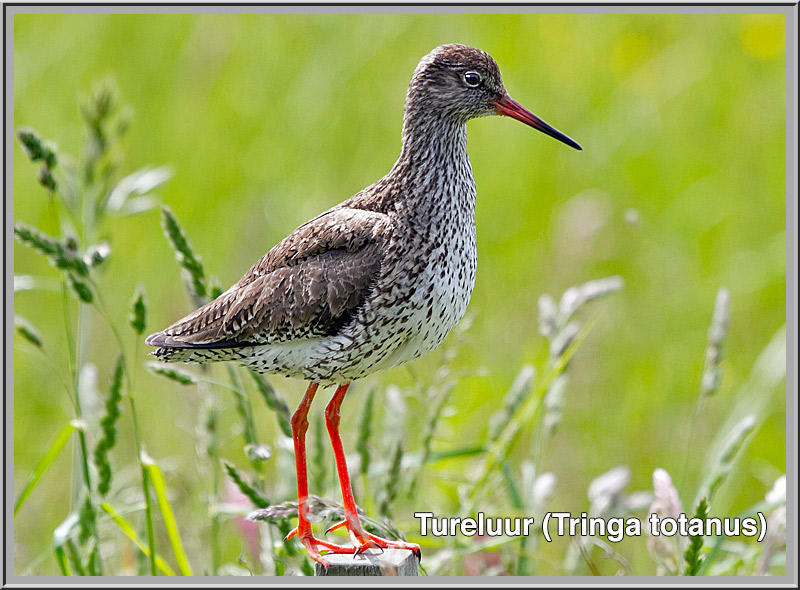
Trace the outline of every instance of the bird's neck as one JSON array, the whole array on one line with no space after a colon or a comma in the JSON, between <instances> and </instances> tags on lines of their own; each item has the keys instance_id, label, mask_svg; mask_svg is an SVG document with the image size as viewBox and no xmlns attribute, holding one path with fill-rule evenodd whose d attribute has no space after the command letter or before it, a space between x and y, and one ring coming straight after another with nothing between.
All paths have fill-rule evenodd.
<instances>
[{"instance_id":1,"label":"bird's neck","mask_svg":"<svg viewBox=\"0 0 800 590\"><path fill-rule=\"evenodd\" d=\"M402 181L406 198L413 200L415 206L425 209L429 206L448 205L459 205L474 212L474 181L467 153L467 134L465 122L451 118L407 108L404 117L401 154L389 175Z\"/></svg>"}]
</instances>

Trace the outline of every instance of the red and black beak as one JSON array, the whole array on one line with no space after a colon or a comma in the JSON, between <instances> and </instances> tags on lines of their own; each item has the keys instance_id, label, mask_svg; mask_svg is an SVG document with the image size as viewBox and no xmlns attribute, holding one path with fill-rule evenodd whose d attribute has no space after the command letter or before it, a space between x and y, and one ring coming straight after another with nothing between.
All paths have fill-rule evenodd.
<instances>
[{"instance_id":1,"label":"red and black beak","mask_svg":"<svg viewBox=\"0 0 800 590\"><path fill-rule=\"evenodd\" d=\"M582 150L579 144L566 135L557 130L533 114L506 94L505 96L495 102L497 113L502 115L511 117L528 125L578 150Z\"/></svg>"}]
</instances>

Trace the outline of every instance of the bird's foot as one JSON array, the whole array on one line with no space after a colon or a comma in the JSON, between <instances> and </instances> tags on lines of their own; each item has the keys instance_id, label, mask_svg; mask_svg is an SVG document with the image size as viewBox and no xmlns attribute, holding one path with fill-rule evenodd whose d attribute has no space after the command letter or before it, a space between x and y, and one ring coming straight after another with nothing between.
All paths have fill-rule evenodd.
<instances>
[{"instance_id":1,"label":"bird's foot","mask_svg":"<svg viewBox=\"0 0 800 590\"><path fill-rule=\"evenodd\" d=\"M421 561L421 551L418 544L401 541L385 539L368 532L359 526L354 526L345 519L331 526L326 532L327 533L334 531L341 528L347 528L353 542L357 549L354 553L354 557L369 548L378 549L382 551L384 548L391 549L395 549L408 550L413 552L419 561Z\"/></svg>"},{"instance_id":2,"label":"bird's foot","mask_svg":"<svg viewBox=\"0 0 800 590\"><path fill-rule=\"evenodd\" d=\"M356 548L334 544L314 537L310 528L302 527L298 526L291 530L284 540L287 541L297 535L306 550L309 556L313 560L321 564L327 573L330 563L321 555L320 550L337 554L352 554L356 552Z\"/></svg>"}]
</instances>

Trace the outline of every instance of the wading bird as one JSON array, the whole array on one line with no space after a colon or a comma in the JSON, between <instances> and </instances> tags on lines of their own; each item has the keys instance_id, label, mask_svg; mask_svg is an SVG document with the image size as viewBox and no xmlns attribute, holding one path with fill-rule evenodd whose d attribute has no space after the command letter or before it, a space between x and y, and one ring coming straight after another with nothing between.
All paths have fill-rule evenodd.
<instances>
[{"instance_id":1,"label":"wading bird","mask_svg":"<svg viewBox=\"0 0 800 590\"><path fill-rule=\"evenodd\" d=\"M236 361L261 373L271 373L311 381L291 421L295 453L298 495L298 525L289 536L297 535L312 559L329 567L320 551L357 554L369 548L399 548L421 553L417 544L382 539L366 531L360 524L339 432L340 408L350 383L374 372L406 363L435 349L465 313L474 286L476 267L475 184L467 152L466 122L473 118L498 114L512 117L579 150L578 144L525 109L506 93L497 64L486 52L468 46L453 44L439 46L421 59L412 76L405 101L401 153L388 175L296 229L268 252L238 282L214 300L146 340L158 358L170 362ZM354 546L342 546L314 537L308 517L305 435L308 427L307 413L319 386L338 385L324 415L335 455L345 509L345 520L328 530L346 526Z\"/></svg>"}]
</instances>

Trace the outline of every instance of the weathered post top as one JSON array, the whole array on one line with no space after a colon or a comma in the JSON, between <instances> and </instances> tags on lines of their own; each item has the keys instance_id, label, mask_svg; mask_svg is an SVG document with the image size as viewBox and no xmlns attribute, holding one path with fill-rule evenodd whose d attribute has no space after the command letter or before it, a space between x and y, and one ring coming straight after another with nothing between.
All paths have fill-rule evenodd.
<instances>
[{"instance_id":1,"label":"weathered post top","mask_svg":"<svg viewBox=\"0 0 800 590\"><path fill-rule=\"evenodd\" d=\"M327 574L320 563L315 563L315 576L418 576L418 561L412 551L403 549L384 549L382 553L373 549L369 549L354 558L351 554L329 554L324 556L330 564Z\"/></svg>"}]
</instances>

